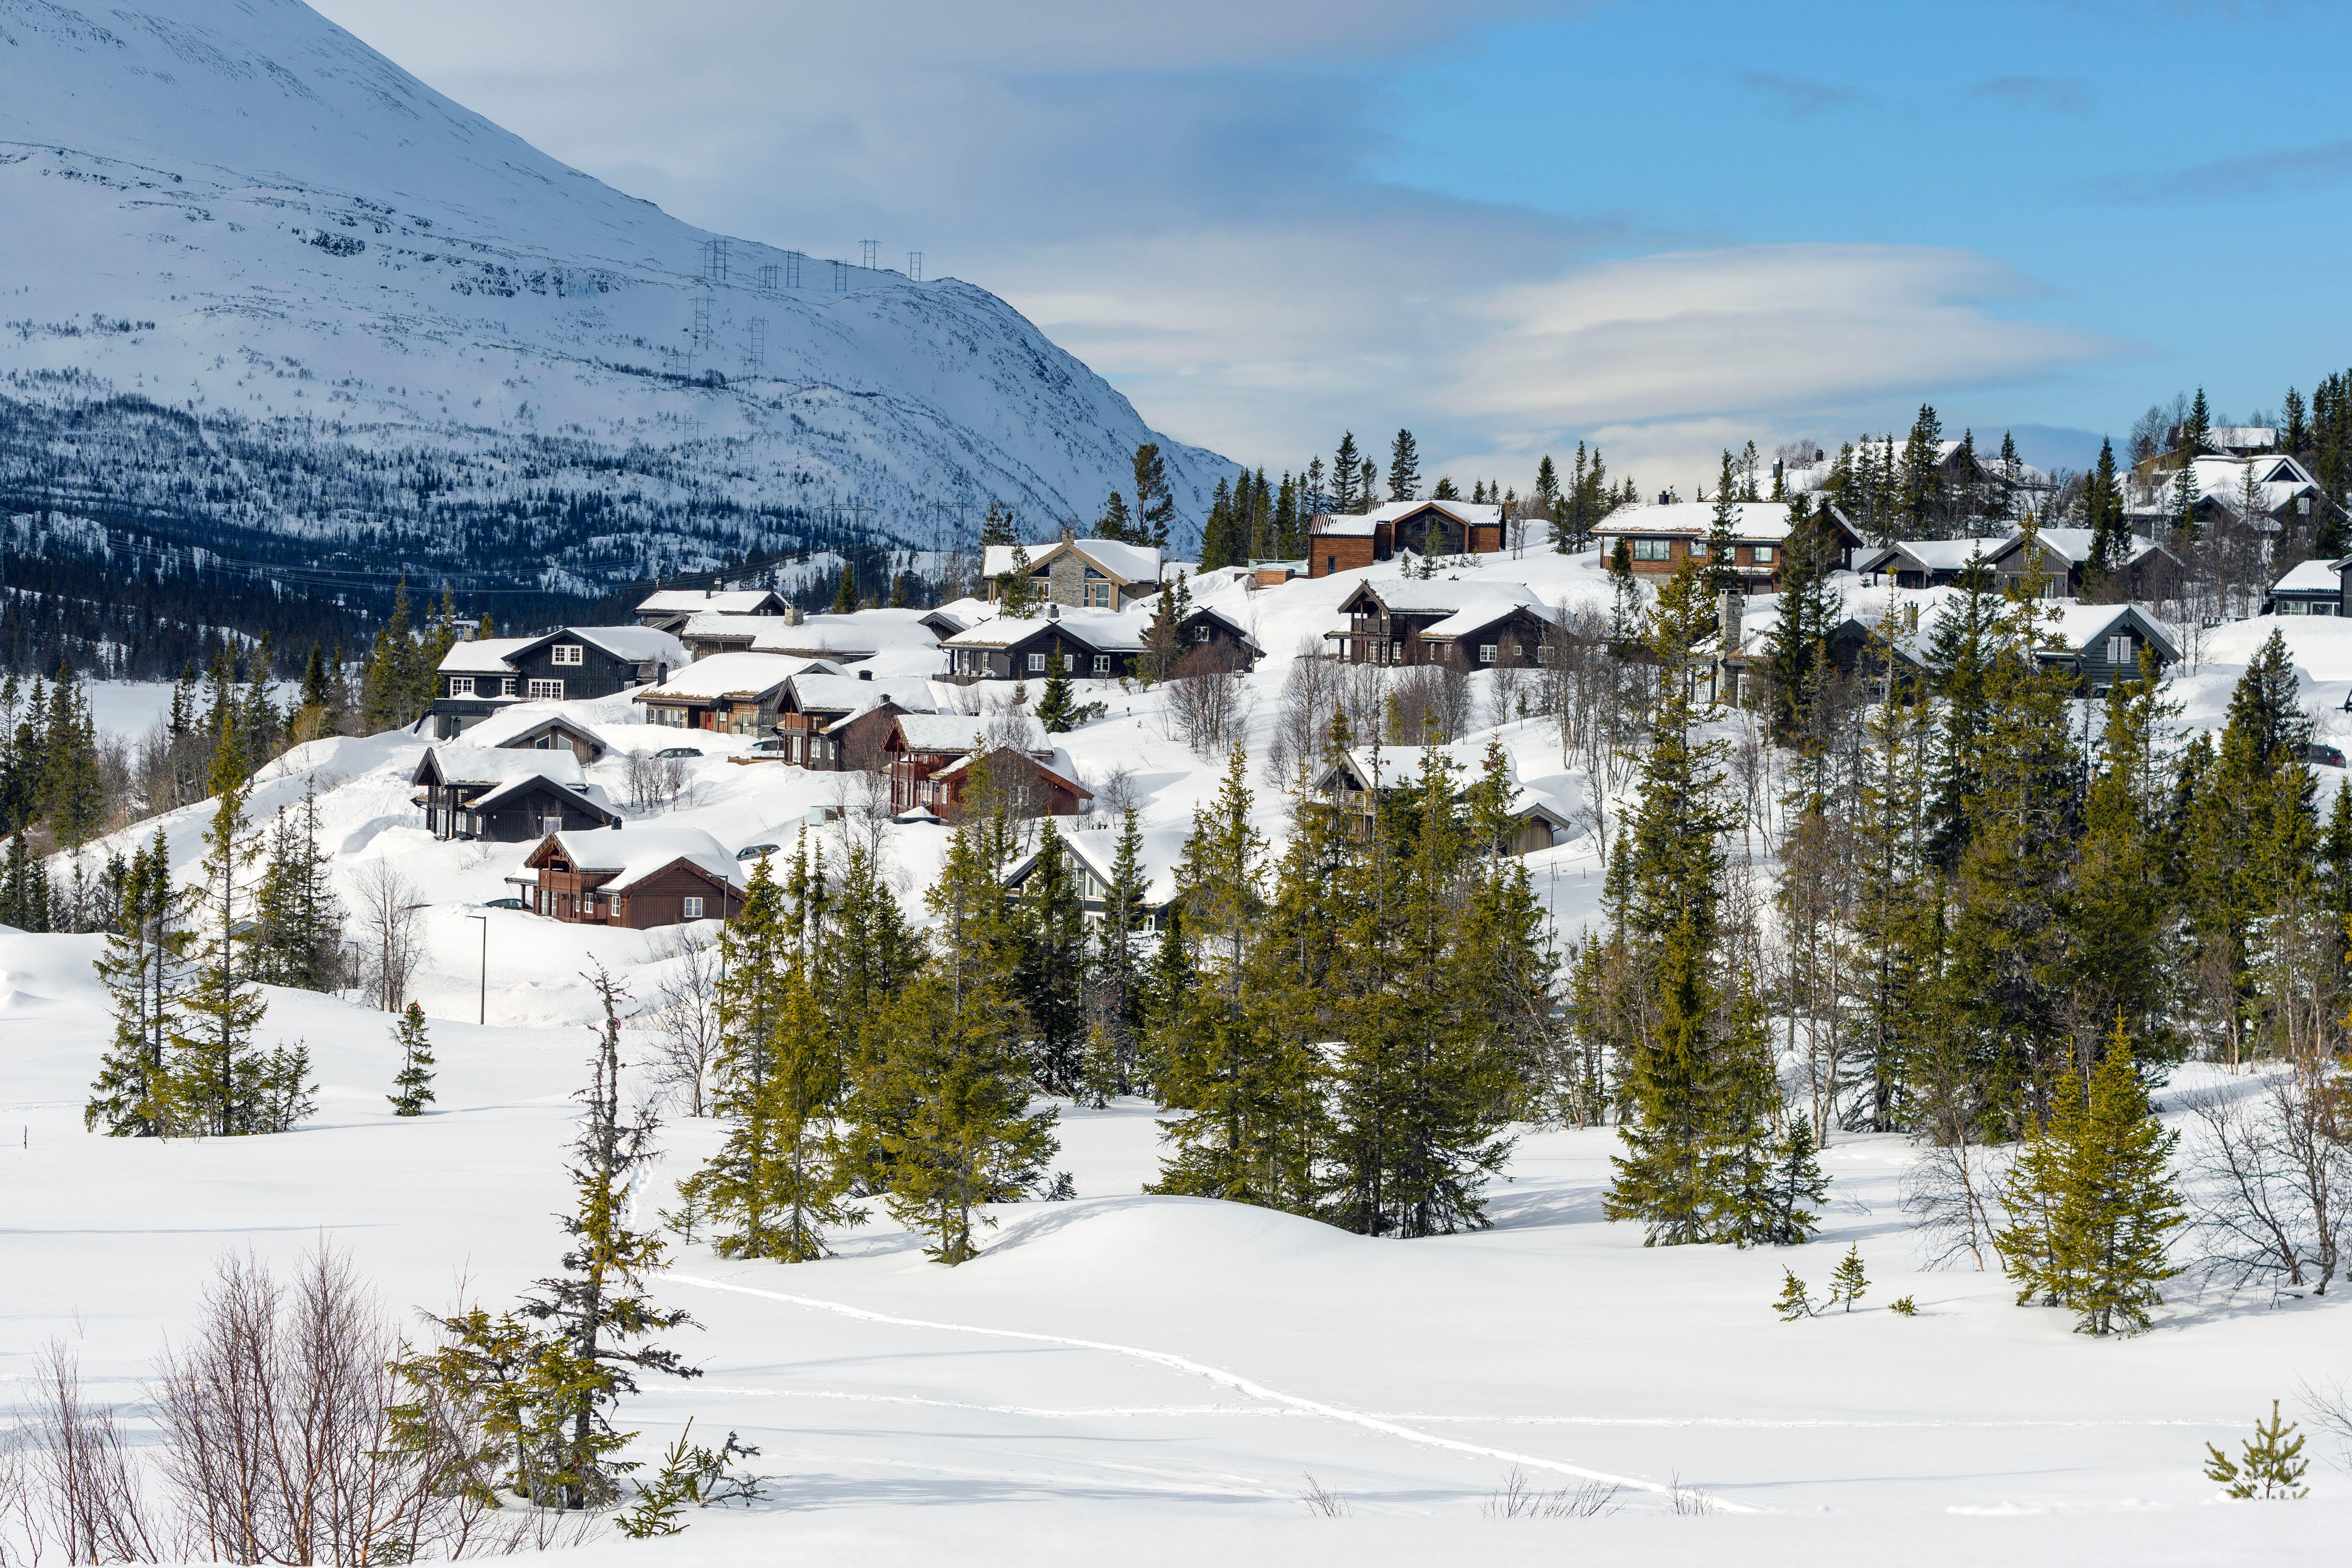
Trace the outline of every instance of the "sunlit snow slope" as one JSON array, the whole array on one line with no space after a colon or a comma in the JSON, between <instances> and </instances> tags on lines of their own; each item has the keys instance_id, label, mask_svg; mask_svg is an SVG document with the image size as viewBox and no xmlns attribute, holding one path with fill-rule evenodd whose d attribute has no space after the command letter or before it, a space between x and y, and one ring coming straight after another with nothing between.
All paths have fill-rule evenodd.
<instances>
[{"instance_id":1,"label":"sunlit snow slope","mask_svg":"<svg viewBox=\"0 0 2352 1568\"><path fill-rule=\"evenodd\" d=\"M361 542L453 486L492 510L575 489L625 489L705 519L736 510L833 509L921 542L956 501L969 528L992 498L1017 506L1034 525L1093 514L1150 432L1126 399L986 290L730 241L720 277L700 231L562 163L432 89L296 0L142 0L101 5L0 0L0 370L18 428L57 408L140 397L260 446L247 460L269 468L272 449L323 453L328 475L312 491L264 485L237 510L204 485L149 475L136 505L222 505L225 522ZM430 479L372 498L331 471L422 453L449 465ZM1170 446L1180 510L1197 518L1213 479L1210 453ZM654 551L638 526L604 521L605 556ZM635 563L623 558L581 568L611 575Z\"/></svg>"}]
</instances>

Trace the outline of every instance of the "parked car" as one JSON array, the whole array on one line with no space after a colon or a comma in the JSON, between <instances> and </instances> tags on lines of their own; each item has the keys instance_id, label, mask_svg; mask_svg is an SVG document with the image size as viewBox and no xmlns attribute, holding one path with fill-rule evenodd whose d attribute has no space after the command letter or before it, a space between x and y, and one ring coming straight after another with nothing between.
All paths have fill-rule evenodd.
<instances>
[{"instance_id":1,"label":"parked car","mask_svg":"<svg viewBox=\"0 0 2352 1568\"><path fill-rule=\"evenodd\" d=\"M2312 763L2342 769L2347 767L2347 756L2342 749L2333 744L2315 742L2307 744L2307 761Z\"/></svg>"},{"instance_id":2,"label":"parked car","mask_svg":"<svg viewBox=\"0 0 2352 1568\"><path fill-rule=\"evenodd\" d=\"M782 846L771 843L750 846L739 850L735 856L740 861L752 859L781 852Z\"/></svg>"},{"instance_id":3,"label":"parked car","mask_svg":"<svg viewBox=\"0 0 2352 1568\"><path fill-rule=\"evenodd\" d=\"M680 746L662 749L655 754L658 759L688 758L698 758L705 755L698 748Z\"/></svg>"},{"instance_id":4,"label":"parked car","mask_svg":"<svg viewBox=\"0 0 2352 1568\"><path fill-rule=\"evenodd\" d=\"M786 741L779 736L756 741L750 749L756 753L780 753L785 750Z\"/></svg>"},{"instance_id":5,"label":"parked car","mask_svg":"<svg viewBox=\"0 0 2352 1568\"><path fill-rule=\"evenodd\" d=\"M488 900L484 907L493 909L521 910L528 910L530 906L520 898L507 897Z\"/></svg>"}]
</instances>

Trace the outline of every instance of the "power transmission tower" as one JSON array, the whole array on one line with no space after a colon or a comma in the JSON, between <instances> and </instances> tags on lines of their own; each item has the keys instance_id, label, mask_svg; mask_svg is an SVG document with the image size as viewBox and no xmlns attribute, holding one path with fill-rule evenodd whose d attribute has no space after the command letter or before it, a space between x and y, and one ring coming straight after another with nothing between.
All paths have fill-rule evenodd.
<instances>
[{"instance_id":1,"label":"power transmission tower","mask_svg":"<svg viewBox=\"0 0 2352 1568\"><path fill-rule=\"evenodd\" d=\"M779 268L775 263L764 263L760 266L757 272L759 287L762 292L773 293L777 290Z\"/></svg>"},{"instance_id":2,"label":"power transmission tower","mask_svg":"<svg viewBox=\"0 0 2352 1568\"><path fill-rule=\"evenodd\" d=\"M923 252L919 250L908 252L908 277L911 281L919 282L922 281L922 270Z\"/></svg>"},{"instance_id":3,"label":"power transmission tower","mask_svg":"<svg viewBox=\"0 0 2352 1568\"><path fill-rule=\"evenodd\" d=\"M714 286L726 283L729 274L729 240L722 237L703 243L704 281Z\"/></svg>"},{"instance_id":4,"label":"power transmission tower","mask_svg":"<svg viewBox=\"0 0 2352 1568\"><path fill-rule=\"evenodd\" d=\"M875 239L863 239L859 242L861 247L861 268L866 270L874 270L877 268L879 241Z\"/></svg>"},{"instance_id":5,"label":"power transmission tower","mask_svg":"<svg viewBox=\"0 0 2352 1568\"><path fill-rule=\"evenodd\" d=\"M746 359L747 371L751 374L758 375L764 374L764 355L767 321L764 317L754 316L749 321Z\"/></svg>"},{"instance_id":6,"label":"power transmission tower","mask_svg":"<svg viewBox=\"0 0 2352 1568\"><path fill-rule=\"evenodd\" d=\"M849 264L845 260L836 259L830 262L833 268L834 290L837 293L847 292L848 287Z\"/></svg>"},{"instance_id":7,"label":"power transmission tower","mask_svg":"<svg viewBox=\"0 0 2352 1568\"><path fill-rule=\"evenodd\" d=\"M795 290L801 287L801 272L803 257L801 252L787 253L785 259L785 286Z\"/></svg>"},{"instance_id":8,"label":"power transmission tower","mask_svg":"<svg viewBox=\"0 0 2352 1568\"><path fill-rule=\"evenodd\" d=\"M707 293L698 293L694 300L693 318L688 361L688 372L691 374L697 358L707 351L711 338L711 312L710 300Z\"/></svg>"}]
</instances>

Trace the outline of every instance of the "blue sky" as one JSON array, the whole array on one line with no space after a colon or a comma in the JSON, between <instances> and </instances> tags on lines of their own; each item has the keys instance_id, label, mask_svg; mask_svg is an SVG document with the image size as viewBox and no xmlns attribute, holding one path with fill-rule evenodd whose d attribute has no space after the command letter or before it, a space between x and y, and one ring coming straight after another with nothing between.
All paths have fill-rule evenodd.
<instances>
[{"instance_id":1,"label":"blue sky","mask_svg":"<svg viewBox=\"0 0 2352 1568\"><path fill-rule=\"evenodd\" d=\"M1328 449L1343 427L1376 444L1413 426L1433 469L1527 483L1538 457L1594 439L1648 489L1704 479L1720 446L1902 428L1924 397L1957 429L2016 427L2030 456L2073 463L2151 402L2202 382L2218 407L2240 417L2352 361L2343 287L2352 112L2331 103L2352 37L2352 7L2309 5L1566 4L1551 0L1200 0L1180 8L1116 0L1035 0L1008 8L930 0L856 8L790 0L317 0L322 9L422 77L572 163L707 227L837 256L864 237L1002 293L1123 389L1160 428L1276 470Z\"/></svg>"}]
</instances>

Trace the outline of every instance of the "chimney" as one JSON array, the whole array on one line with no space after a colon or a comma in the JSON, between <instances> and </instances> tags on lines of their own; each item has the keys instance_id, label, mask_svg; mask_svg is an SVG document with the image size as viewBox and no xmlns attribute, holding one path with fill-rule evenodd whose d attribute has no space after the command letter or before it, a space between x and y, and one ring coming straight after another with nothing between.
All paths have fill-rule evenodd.
<instances>
[{"instance_id":1,"label":"chimney","mask_svg":"<svg viewBox=\"0 0 2352 1568\"><path fill-rule=\"evenodd\" d=\"M1719 596L1719 619L1720 645L1723 652L1728 654L1737 650L1740 641L1744 595L1737 590L1726 590Z\"/></svg>"},{"instance_id":2,"label":"chimney","mask_svg":"<svg viewBox=\"0 0 2352 1568\"><path fill-rule=\"evenodd\" d=\"M1670 504L1671 498L1669 491L1662 490L1658 497L1658 504L1663 505Z\"/></svg>"},{"instance_id":3,"label":"chimney","mask_svg":"<svg viewBox=\"0 0 2352 1568\"><path fill-rule=\"evenodd\" d=\"M1066 524L1060 528L1060 543L1066 545L1074 544L1076 541L1075 530L1072 526Z\"/></svg>"},{"instance_id":4,"label":"chimney","mask_svg":"<svg viewBox=\"0 0 2352 1568\"><path fill-rule=\"evenodd\" d=\"M1047 605L1047 618L1052 621L1058 621L1059 602L1052 602Z\"/></svg>"},{"instance_id":5,"label":"chimney","mask_svg":"<svg viewBox=\"0 0 2352 1568\"><path fill-rule=\"evenodd\" d=\"M873 678L873 671L869 668L862 668L857 673L857 678L861 680L870 681Z\"/></svg>"}]
</instances>

